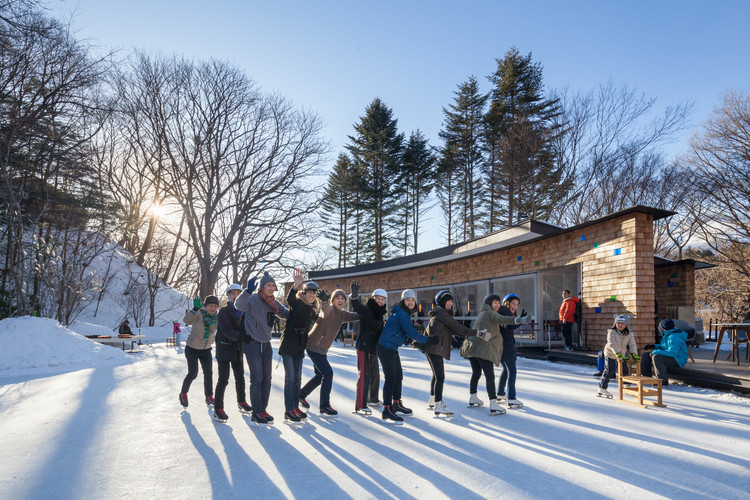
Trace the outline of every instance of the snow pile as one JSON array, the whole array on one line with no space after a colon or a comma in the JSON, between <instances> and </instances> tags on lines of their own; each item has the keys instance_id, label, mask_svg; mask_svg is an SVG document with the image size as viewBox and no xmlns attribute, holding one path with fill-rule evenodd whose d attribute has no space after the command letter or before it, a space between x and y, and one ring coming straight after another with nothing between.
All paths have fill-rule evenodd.
<instances>
[{"instance_id":1,"label":"snow pile","mask_svg":"<svg viewBox=\"0 0 750 500\"><path fill-rule=\"evenodd\" d=\"M3 347L0 351L0 377L23 375L58 373L96 367L121 365L130 362L132 358L121 349L96 343L60 325L57 321L44 318L20 317L22 318L10 318L0 321L0 343ZM98 330L97 334L106 334Z\"/></svg>"}]
</instances>

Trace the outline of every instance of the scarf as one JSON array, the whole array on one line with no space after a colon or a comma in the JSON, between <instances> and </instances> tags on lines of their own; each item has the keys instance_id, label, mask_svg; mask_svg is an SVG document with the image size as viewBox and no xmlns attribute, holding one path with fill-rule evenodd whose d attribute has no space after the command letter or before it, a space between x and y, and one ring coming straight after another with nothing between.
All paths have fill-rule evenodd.
<instances>
[{"instance_id":1,"label":"scarf","mask_svg":"<svg viewBox=\"0 0 750 500\"><path fill-rule=\"evenodd\" d=\"M383 317L386 313L387 309L385 305L379 306L374 299L370 298L367 303L368 307L372 313L375 320L377 322L381 321Z\"/></svg>"},{"instance_id":2,"label":"scarf","mask_svg":"<svg viewBox=\"0 0 750 500\"><path fill-rule=\"evenodd\" d=\"M211 314L210 315L206 310L202 311L204 327L204 340L209 339L210 335L210 327L216 325L217 313Z\"/></svg>"},{"instance_id":3,"label":"scarf","mask_svg":"<svg viewBox=\"0 0 750 500\"><path fill-rule=\"evenodd\" d=\"M405 305L405 301L401 300L399 304L401 309L411 316L412 315L417 311L418 304L416 305L414 309L410 309Z\"/></svg>"},{"instance_id":4,"label":"scarf","mask_svg":"<svg viewBox=\"0 0 750 500\"><path fill-rule=\"evenodd\" d=\"M260 297L271 307L275 315L279 312L278 308L276 304L276 301L273 295L267 296L261 293L259 293Z\"/></svg>"}]
</instances>

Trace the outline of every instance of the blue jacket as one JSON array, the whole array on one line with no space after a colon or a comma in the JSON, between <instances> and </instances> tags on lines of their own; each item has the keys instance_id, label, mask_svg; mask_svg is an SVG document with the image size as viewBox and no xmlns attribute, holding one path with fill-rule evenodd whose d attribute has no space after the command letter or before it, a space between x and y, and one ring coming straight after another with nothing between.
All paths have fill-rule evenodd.
<instances>
[{"instance_id":1,"label":"blue jacket","mask_svg":"<svg viewBox=\"0 0 750 500\"><path fill-rule=\"evenodd\" d=\"M380 337L379 344L385 347L393 350L397 350L399 346L404 345L405 337L407 336L420 343L426 343L429 338L424 335L420 334L415 328L408 313L402 309L399 304L393 306L391 314L386 323Z\"/></svg>"},{"instance_id":2,"label":"blue jacket","mask_svg":"<svg viewBox=\"0 0 750 500\"><path fill-rule=\"evenodd\" d=\"M665 332L660 344L655 345L655 349L652 351L652 355L659 355L671 357L675 359L680 368L686 364L688 357L688 350L686 342L687 337L687 333L678 329L673 329Z\"/></svg>"}]
</instances>

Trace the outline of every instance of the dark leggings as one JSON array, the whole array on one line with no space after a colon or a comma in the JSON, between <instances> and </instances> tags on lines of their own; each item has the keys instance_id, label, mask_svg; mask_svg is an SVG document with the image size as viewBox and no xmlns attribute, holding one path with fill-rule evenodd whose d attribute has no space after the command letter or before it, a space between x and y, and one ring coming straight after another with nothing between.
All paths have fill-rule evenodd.
<instances>
[{"instance_id":1,"label":"dark leggings","mask_svg":"<svg viewBox=\"0 0 750 500\"><path fill-rule=\"evenodd\" d=\"M397 350L387 348L379 344L377 348L377 352L383 371L385 380L383 387L383 405L388 406L393 405L393 400L400 400L402 387L403 373L399 355Z\"/></svg>"},{"instance_id":2,"label":"dark leggings","mask_svg":"<svg viewBox=\"0 0 750 500\"><path fill-rule=\"evenodd\" d=\"M426 354L427 358L432 369L433 374L431 382L430 394L434 396L434 401L442 401L443 389L445 377L444 364L444 360L442 356L434 354Z\"/></svg>"},{"instance_id":3,"label":"dark leggings","mask_svg":"<svg viewBox=\"0 0 750 500\"><path fill-rule=\"evenodd\" d=\"M213 394L212 370L212 348L201 350L195 349L189 346L185 346L185 351L188 367L188 372L182 384L181 393L188 393L192 382L197 378L199 362L202 369L204 378L204 395L208 396Z\"/></svg>"},{"instance_id":4,"label":"dark leggings","mask_svg":"<svg viewBox=\"0 0 750 500\"><path fill-rule=\"evenodd\" d=\"M319 385L321 388L320 392L319 407L322 409L330 406L330 396L332 388L333 370L327 359L327 355L318 353L313 351L307 350L308 356L314 364L314 376L301 388L300 397L306 399Z\"/></svg>"},{"instance_id":5,"label":"dark leggings","mask_svg":"<svg viewBox=\"0 0 750 500\"><path fill-rule=\"evenodd\" d=\"M487 393L490 400L496 399L496 395L494 377L494 368L492 362L488 360L476 357L468 357L472 368L472 375L470 381L470 394L476 393L477 391L478 382L483 371L485 377L485 381Z\"/></svg>"},{"instance_id":6,"label":"dark leggings","mask_svg":"<svg viewBox=\"0 0 750 500\"><path fill-rule=\"evenodd\" d=\"M224 409L224 394L229 381L230 369L234 376L236 393L238 403L246 401L245 390L244 367L242 357L236 359L231 361L218 361L218 379L215 392L215 408L220 409Z\"/></svg>"},{"instance_id":7,"label":"dark leggings","mask_svg":"<svg viewBox=\"0 0 750 500\"><path fill-rule=\"evenodd\" d=\"M357 360L358 376L356 388L355 403L355 410L361 409L367 407L369 390L370 388L370 365L369 354L366 352L361 350L357 350Z\"/></svg>"}]
</instances>

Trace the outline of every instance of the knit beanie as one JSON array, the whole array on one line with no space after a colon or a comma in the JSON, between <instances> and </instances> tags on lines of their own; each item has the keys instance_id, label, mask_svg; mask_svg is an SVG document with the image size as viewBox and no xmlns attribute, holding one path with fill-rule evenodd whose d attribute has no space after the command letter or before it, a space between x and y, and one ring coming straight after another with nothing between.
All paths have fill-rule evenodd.
<instances>
[{"instance_id":1,"label":"knit beanie","mask_svg":"<svg viewBox=\"0 0 750 500\"><path fill-rule=\"evenodd\" d=\"M675 329L675 324L673 320L671 319L665 319L660 323L659 327L662 332L667 332L667 331Z\"/></svg>"},{"instance_id":2,"label":"knit beanie","mask_svg":"<svg viewBox=\"0 0 750 500\"><path fill-rule=\"evenodd\" d=\"M262 278L261 277L259 288L261 289L263 288L265 284L270 283L276 284L275 280L271 276L268 272L265 272Z\"/></svg>"},{"instance_id":3,"label":"knit beanie","mask_svg":"<svg viewBox=\"0 0 750 500\"><path fill-rule=\"evenodd\" d=\"M411 289L404 289L401 295L401 299L402 301L406 299L407 298L412 298L416 300L417 300L417 297L415 292Z\"/></svg>"},{"instance_id":4,"label":"knit beanie","mask_svg":"<svg viewBox=\"0 0 750 500\"><path fill-rule=\"evenodd\" d=\"M335 300L333 299L338 295L342 295L346 300L346 292L343 290L339 288L334 291L331 296L331 301Z\"/></svg>"},{"instance_id":5,"label":"knit beanie","mask_svg":"<svg viewBox=\"0 0 750 500\"><path fill-rule=\"evenodd\" d=\"M217 297L214 295L210 295L205 298L204 305L208 305L212 304L219 305L219 301Z\"/></svg>"}]
</instances>

